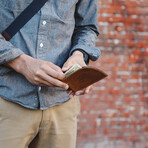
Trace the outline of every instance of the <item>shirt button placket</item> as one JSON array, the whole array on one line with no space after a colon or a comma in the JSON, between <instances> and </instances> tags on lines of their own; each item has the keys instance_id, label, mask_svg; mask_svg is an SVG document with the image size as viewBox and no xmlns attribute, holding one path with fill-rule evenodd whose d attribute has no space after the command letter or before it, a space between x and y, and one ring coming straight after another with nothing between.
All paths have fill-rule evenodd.
<instances>
[{"instance_id":1,"label":"shirt button placket","mask_svg":"<svg viewBox=\"0 0 148 148\"><path fill-rule=\"evenodd\" d=\"M46 4L44 5L46 6L41 9L41 14L39 27L38 32L38 41L37 54L37 58L40 59L45 60L47 59L46 55L47 51L47 43L48 27L49 19L49 15L47 15L47 11ZM45 98L43 97L41 98L40 96L42 95L37 95L39 96L40 108L44 108L45 106L44 102ZM40 87L39 86L38 91L39 94L42 93L42 87Z\"/></svg>"}]
</instances>

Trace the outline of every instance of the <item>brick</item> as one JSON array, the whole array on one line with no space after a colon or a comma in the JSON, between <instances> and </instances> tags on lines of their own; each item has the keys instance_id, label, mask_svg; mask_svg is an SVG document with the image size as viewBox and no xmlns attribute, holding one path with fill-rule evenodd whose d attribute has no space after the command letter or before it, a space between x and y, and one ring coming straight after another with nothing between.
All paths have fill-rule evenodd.
<instances>
[{"instance_id":1,"label":"brick","mask_svg":"<svg viewBox=\"0 0 148 148\"><path fill-rule=\"evenodd\" d=\"M98 18L100 33L100 35L97 41L96 45L101 51L101 56L96 62L90 62L90 65L97 67L105 71L109 76L105 79L95 84L95 86L91 94L80 97L81 103L81 114L79 115L78 130L78 138L77 142L78 148L90 147L95 148L148 148L148 84L148 26L148 8L148 0L143 0L139 1L133 0L98 0L99 9L98 14Z\"/></svg>"}]
</instances>

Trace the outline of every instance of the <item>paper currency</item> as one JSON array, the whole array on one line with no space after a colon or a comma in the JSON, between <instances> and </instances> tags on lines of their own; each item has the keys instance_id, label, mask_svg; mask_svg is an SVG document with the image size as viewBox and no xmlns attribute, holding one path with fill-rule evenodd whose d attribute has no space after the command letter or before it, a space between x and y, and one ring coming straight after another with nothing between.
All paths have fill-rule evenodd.
<instances>
[{"instance_id":1,"label":"paper currency","mask_svg":"<svg viewBox=\"0 0 148 148\"><path fill-rule=\"evenodd\" d=\"M67 77L74 72L79 69L82 68L80 65L76 64L74 64L70 69L65 72L65 76Z\"/></svg>"}]
</instances>

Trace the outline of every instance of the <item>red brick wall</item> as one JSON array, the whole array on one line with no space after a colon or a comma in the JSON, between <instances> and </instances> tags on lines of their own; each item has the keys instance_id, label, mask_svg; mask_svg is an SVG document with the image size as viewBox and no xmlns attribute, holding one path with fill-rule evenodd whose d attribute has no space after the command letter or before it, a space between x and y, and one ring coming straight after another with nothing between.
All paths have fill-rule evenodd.
<instances>
[{"instance_id":1,"label":"red brick wall","mask_svg":"<svg viewBox=\"0 0 148 148\"><path fill-rule=\"evenodd\" d=\"M81 113L78 120L78 140L77 138L78 148L148 148L148 0L98 0L99 4L99 19L98 17L100 31L100 35L98 39L97 45L101 50L102 54L98 61L90 64L94 66L98 67L110 75L105 79L95 84L94 89L89 95L84 96L80 99L82 104L81 109Z\"/></svg>"}]
</instances>

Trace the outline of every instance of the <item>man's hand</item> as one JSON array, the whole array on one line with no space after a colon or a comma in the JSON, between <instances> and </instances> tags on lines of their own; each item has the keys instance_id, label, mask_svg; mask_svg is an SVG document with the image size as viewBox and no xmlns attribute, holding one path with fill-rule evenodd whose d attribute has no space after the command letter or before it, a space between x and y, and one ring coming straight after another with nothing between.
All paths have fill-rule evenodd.
<instances>
[{"instance_id":1,"label":"man's hand","mask_svg":"<svg viewBox=\"0 0 148 148\"><path fill-rule=\"evenodd\" d=\"M65 76L61 69L61 68L50 62L44 61L45 60L36 59L24 54L23 54L19 56L19 57L8 63L6 65L12 68L16 71L24 75L28 81L32 83L33 84L41 86L55 86L63 88L67 90L69 86L61 81Z\"/></svg>"},{"instance_id":2,"label":"man's hand","mask_svg":"<svg viewBox=\"0 0 148 148\"><path fill-rule=\"evenodd\" d=\"M63 72L65 72L71 67L75 64L78 64L83 67L84 66L86 66L86 63L84 62L83 53L79 51L77 51L73 52L73 53L64 64L62 68ZM93 86L91 86L93 85L89 86L86 88L82 90L75 92L76 93L72 92L69 96L69 98L71 98L75 95L79 95L77 96L82 95L89 93L92 89Z\"/></svg>"}]
</instances>

